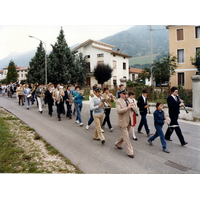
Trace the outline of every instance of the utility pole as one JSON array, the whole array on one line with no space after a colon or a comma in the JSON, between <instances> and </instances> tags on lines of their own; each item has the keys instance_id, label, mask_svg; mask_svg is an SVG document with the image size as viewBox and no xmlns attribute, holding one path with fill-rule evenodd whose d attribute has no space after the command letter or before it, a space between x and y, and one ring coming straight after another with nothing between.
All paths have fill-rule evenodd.
<instances>
[{"instance_id":1,"label":"utility pole","mask_svg":"<svg viewBox=\"0 0 200 200\"><path fill-rule=\"evenodd\" d=\"M152 51L152 29L151 25L149 25L150 27L150 40L151 54L151 86L153 86L153 77L152 70L153 64Z\"/></svg>"}]
</instances>

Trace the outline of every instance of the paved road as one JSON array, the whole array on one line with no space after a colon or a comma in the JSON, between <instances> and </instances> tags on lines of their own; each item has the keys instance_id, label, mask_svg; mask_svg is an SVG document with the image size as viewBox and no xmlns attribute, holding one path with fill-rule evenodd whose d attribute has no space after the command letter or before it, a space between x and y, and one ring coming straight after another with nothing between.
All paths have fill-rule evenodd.
<instances>
[{"instance_id":1,"label":"paved road","mask_svg":"<svg viewBox=\"0 0 200 200\"><path fill-rule=\"evenodd\" d=\"M43 114L39 113L36 105L31 105L30 110L26 110L25 104L23 107L18 105L15 98L1 97L0 95L0 105L14 114L30 126L49 143L61 152L66 158L70 159L72 163L78 166L84 173L91 174L174 174L200 174L200 123L188 122L180 120L180 125L184 135L185 139L189 144L185 146L181 146L175 132L172 136L172 142L167 141L167 146L171 153L167 154L163 152L159 139L154 141L154 146L150 146L147 141L147 136L144 134L137 134L138 141L130 140L133 146L135 158L133 160L126 155L126 149L124 143L122 146L124 150L119 150L113 145L121 135L119 129L116 125L117 117L116 110L112 108L111 117L111 121L115 130L110 133L107 128L105 132L106 143L103 145L98 141L93 141L93 136L95 124L93 123L88 131L84 128L89 118L89 103L84 101L82 113L83 127L81 127L75 123L75 117L71 120L62 115L62 121L57 121L56 107L54 107L53 117L48 116L47 108L43 109ZM147 119L152 133L156 130L153 125L153 115L148 115ZM164 133L168 127L164 124Z\"/></svg>"}]
</instances>

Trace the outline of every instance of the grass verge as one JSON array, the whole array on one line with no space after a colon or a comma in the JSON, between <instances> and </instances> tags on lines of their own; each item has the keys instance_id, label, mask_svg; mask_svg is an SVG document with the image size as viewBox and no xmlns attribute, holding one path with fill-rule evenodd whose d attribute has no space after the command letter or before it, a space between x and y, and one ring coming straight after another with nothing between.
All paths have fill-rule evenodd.
<instances>
[{"instance_id":1,"label":"grass verge","mask_svg":"<svg viewBox=\"0 0 200 200\"><path fill-rule=\"evenodd\" d=\"M73 165L70 160L66 159L62 154L48 143L40 136L36 133L34 129L29 127L23 122L10 113L6 111L2 108L0 108L0 173L75 173L83 173L78 168L78 167Z\"/></svg>"}]
</instances>

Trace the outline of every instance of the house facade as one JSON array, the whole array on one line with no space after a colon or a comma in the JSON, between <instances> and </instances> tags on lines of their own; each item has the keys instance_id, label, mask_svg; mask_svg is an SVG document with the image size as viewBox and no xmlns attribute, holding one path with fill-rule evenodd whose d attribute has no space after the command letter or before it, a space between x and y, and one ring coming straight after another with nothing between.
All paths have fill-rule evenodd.
<instances>
[{"instance_id":1,"label":"house facade","mask_svg":"<svg viewBox=\"0 0 200 200\"><path fill-rule=\"evenodd\" d=\"M133 68L129 68L129 79L132 81L136 81L138 79L138 75L142 73L143 71L143 69ZM144 82L144 84L150 86L151 84L151 80L149 79L145 79Z\"/></svg>"},{"instance_id":2,"label":"house facade","mask_svg":"<svg viewBox=\"0 0 200 200\"><path fill-rule=\"evenodd\" d=\"M129 78L129 59L131 56L124 54L120 53L120 52L119 48L117 52L112 50L114 46L100 42L93 40L89 39L72 50L73 51L77 51L77 53L82 53L87 59L87 71L86 84L91 87L95 84L99 84L98 83L93 74L94 67L98 64L109 64L113 70L111 79L106 82L105 85L109 85L113 86L116 85L120 85L125 79L128 80Z\"/></svg>"},{"instance_id":3,"label":"house facade","mask_svg":"<svg viewBox=\"0 0 200 200\"><path fill-rule=\"evenodd\" d=\"M26 75L28 71L28 68L30 67L23 67L23 68L16 65L15 67L16 69L17 70L19 83L23 80L25 81L26 79ZM8 71L8 67L4 68L3 69L2 77L6 78Z\"/></svg>"},{"instance_id":4,"label":"house facade","mask_svg":"<svg viewBox=\"0 0 200 200\"><path fill-rule=\"evenodd\" d=\"M191 64L190 57L195 57L199 49L200 51L200 25L169 25L165 27L170 30L169 31L169 48L170 54L176 55L177 59L177 63L178 67L175 71L175 73L170 79L170 85L172 86L176 86L181 85L186 89L192 89L192 82L191 77L197 74L197 68L193 65Z\"/></svg>"}]
</instances>

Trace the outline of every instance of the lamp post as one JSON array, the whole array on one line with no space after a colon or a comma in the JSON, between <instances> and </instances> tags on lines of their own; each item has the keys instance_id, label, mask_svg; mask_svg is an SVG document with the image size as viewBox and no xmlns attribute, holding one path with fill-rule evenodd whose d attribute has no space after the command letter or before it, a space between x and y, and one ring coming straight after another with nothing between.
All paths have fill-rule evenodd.
<instances>
[{"instance_id":1,"label":"lamp post","mask_svg":"<svg viewBox=\"0 0 200 200\"><path fill-rule=\"evenodd\" d=\"M153 86L153 76L152 72L153 62L152 49L152 28L150 24L150 41L151 55L151 86Z\"/></svg>"},{"instance_id":2,"label":"lamp post","mask_svg":"<svg viewBox=\"0 0 200 200\"><path fill-rule=\"evenodd\" d=\"M45 46L45 83L47 86L47 63L46 50L46 44L41 40L33 36L31 36L29 35L30 38L34 38L42 42Z\"/></svg>"}]
</instances>

